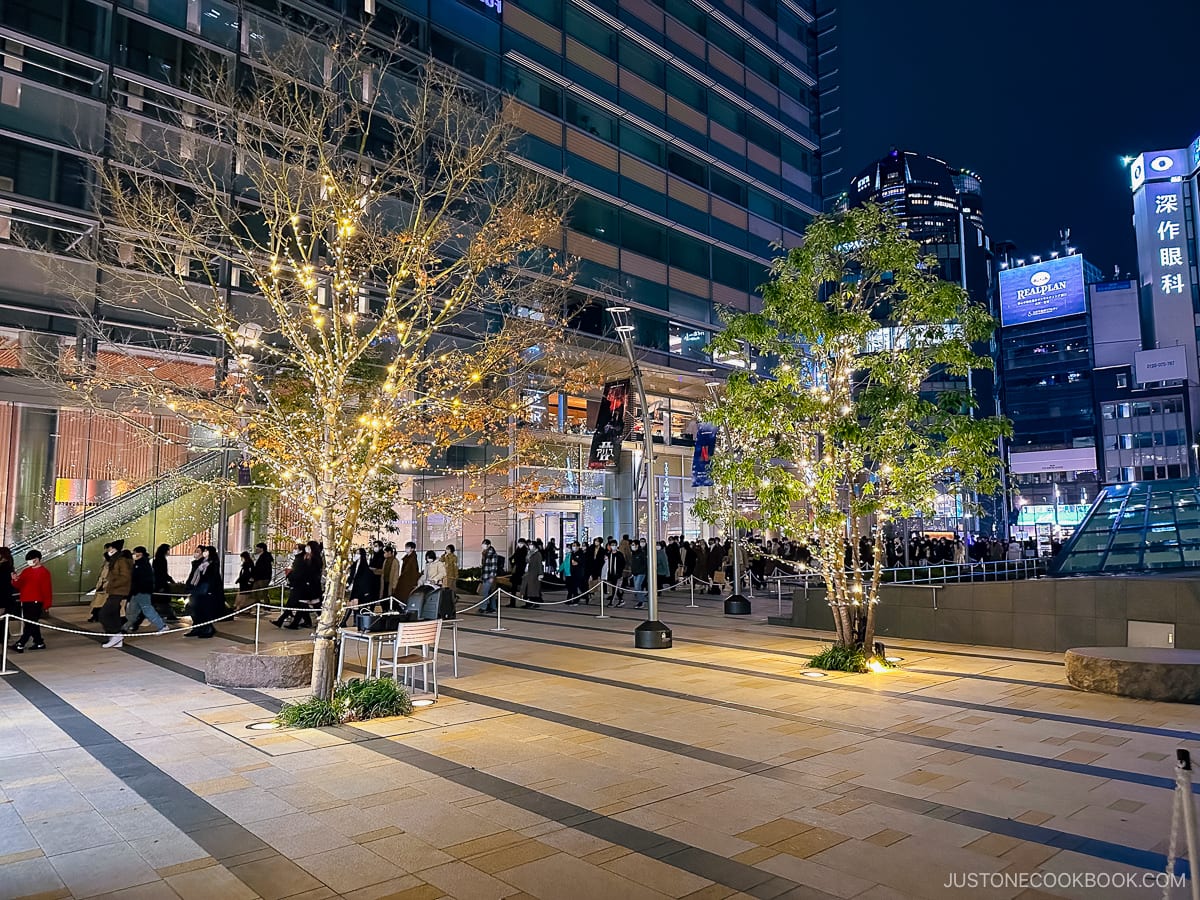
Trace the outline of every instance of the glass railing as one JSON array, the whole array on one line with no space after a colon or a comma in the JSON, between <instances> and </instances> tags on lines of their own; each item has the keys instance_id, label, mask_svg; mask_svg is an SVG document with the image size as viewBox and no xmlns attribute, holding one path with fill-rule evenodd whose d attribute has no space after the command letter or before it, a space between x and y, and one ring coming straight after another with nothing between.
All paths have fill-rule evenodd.
<instances>
[{"instance_id":1,"label":"glass railing","mask_svg":"<svg viewBox=\"0 0 1200 900\"><path fill-rule=\"evenodd\" d=\"M74 551L89 537L114 531L137 520L148 512L188 493L204 483L211 483L221 475L224 455L222 451L210 451L177 469L63 521L12 547L13 558L21 561L28 550L38 549L47 561Z\"/></svg>"}]
</instances>

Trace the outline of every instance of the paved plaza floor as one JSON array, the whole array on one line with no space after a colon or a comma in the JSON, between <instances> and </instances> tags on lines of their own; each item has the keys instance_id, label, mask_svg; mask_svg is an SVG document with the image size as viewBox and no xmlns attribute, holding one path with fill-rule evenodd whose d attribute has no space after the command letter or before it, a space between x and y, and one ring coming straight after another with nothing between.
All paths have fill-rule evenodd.
<instances>
[{"instance_id":1,"label":"paved plaza floor","mask_svg":"<svg viewBox=\"0 0 1200 900\"><path fill-rule=\"evenodd\" d=\"M1163 897L1162 887L1096 888L1084 875L1139 879L1164 870L1171 822L1174 749L1199 746L1200 709L1084 694L1066 686L1061 655L898 640L887 652L903 658L901 670L883 674L804 677L806 657L822 646L819 634L766 625L774 597L749 617L725 618L712 598L689 610L685 597L663 601L661 617L674 628L675 646L667 651L636 651L630 634L640 615L626 607L598 620L595 606L504 611L506 632L491 632L496 620L465 615L459 627L460 678L444 663L442 698L413 716L321 731L250 731L296 692L222 690L203 683L204 655L224 641L252 641L254 621L221 624L215 641L143 636L107 651L95 639L47 632L48 650L11 658L20 673L0 678L0 897L7 898L394 898L433 900L784 897L901 898ZM82 623L86 610L55 608L55 623ZM980 888L960 886L980 873L1013 875ZM263 621L263 636L278 641L284 634Z\"/></svg>"}]
</instances>

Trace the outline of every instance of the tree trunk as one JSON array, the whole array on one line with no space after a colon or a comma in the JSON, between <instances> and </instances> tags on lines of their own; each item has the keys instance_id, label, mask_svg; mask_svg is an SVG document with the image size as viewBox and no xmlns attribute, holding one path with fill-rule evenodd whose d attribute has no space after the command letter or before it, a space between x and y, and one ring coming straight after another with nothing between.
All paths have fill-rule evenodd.
<instances>
[{"instance_id":1,"label":"tree trunk","mask_svg":"<svg viewBox=\"0 0 1200 900\"><path fill-rule=\"evenodd\" d=\"M867 619L864 640L864 649L871 653L875 640L875 616L882 576L885 541L883 534L882 522L877 529L875 544L875 566L870 585L869 593L865 594L866 610Z\"/></svg>"},{"instance_id":2,"label":"tree trunk","mask_svg":"<svg viewBox=\"0 0 1200 900\"><path fill-rule=\"evenodd\" d=\"M324 590L322 606L315 627L311 688L313 696L328 699L332 698L336 678L337 658L337 633L347 594L346 580L350 547L353 539L353 524L348 522L334 523L326 520L321 529L328 565L324 572ZM358 509L354 507L354 520Z\"/></svg>"}]
</instances>

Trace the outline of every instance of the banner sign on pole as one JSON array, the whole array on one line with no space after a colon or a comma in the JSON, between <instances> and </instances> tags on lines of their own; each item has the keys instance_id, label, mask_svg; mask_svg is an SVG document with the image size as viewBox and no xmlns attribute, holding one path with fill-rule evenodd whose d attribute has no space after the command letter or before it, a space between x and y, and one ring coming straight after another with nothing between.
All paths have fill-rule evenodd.
<instances>
[{"instance_id":1,"label":"banner sign on pole","mask_svg":"<svg viewBox=\"0 0 1200 900\"><path fill-rule=\"evenodd\" d=\"M701 423L696 430L692 470L692 487L707 487L713 484L710 473L710 461L716 447L717 429L716 425Z\"/></svg>"},{"instance_id":2,"label":"banner sign on pole","mask_svg":"<svg viewBox=\"0 0 1200 900\"><path fill-rule=\"evenodd\" d=\"M597 416L589 457L588 468L592 470L607 470L614 471L618 468L622 443L626 428L626 416L630 394L630 380L626 379L621 381L605 383L604 392Z\"/></svg>"}]
</instances>

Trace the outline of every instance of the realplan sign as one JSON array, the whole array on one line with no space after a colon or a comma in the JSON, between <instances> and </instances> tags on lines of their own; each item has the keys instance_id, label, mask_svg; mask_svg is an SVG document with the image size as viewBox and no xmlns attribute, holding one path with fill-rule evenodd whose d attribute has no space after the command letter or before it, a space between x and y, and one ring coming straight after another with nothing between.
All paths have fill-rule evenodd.
<instances>
[{"instance_id":1,"label":"realplan sign","mask_svg":"<svg viewBox=\"0 0 1200 900\"><path fill-rule=\"evenodd\" d=\"M503 0L477 0L477 2L495 11L496 14L502 14Z\"/></svg>"}]
</instances>

